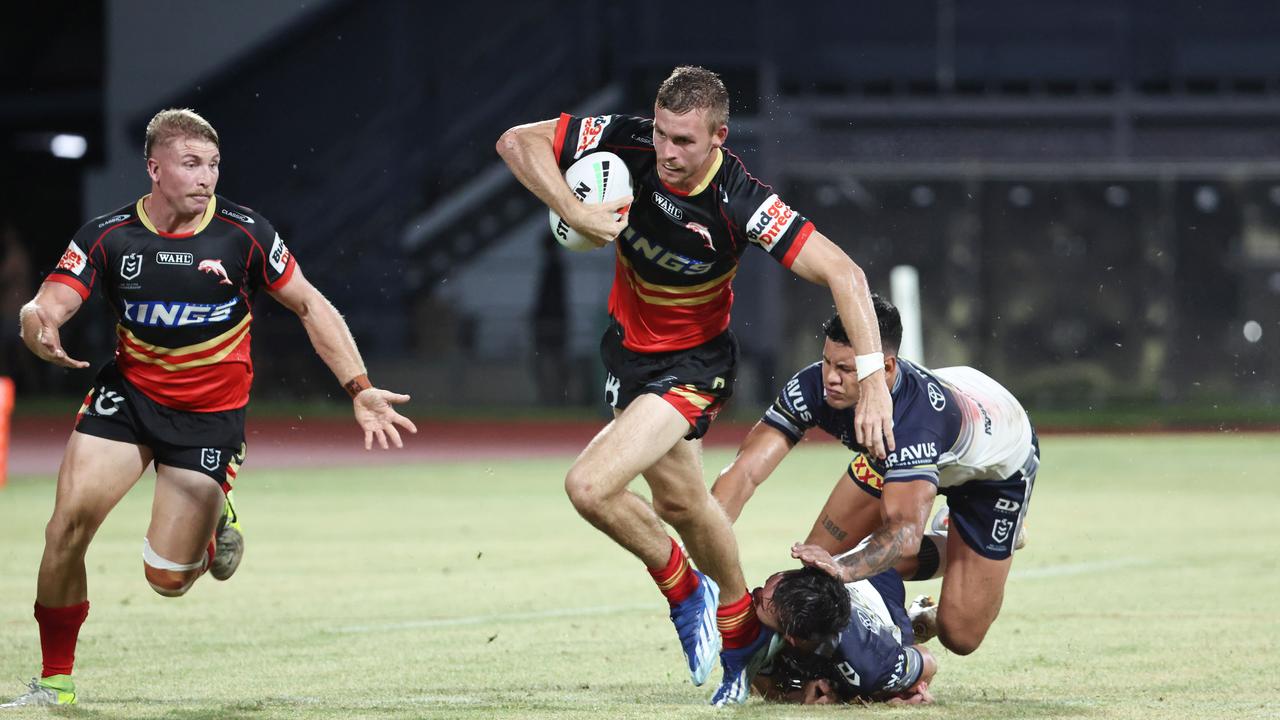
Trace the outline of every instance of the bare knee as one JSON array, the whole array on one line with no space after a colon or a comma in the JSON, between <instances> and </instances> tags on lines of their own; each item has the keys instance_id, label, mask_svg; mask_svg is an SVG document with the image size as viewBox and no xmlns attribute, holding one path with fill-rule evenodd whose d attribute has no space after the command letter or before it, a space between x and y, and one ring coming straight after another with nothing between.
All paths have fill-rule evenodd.
<instances>
[{"instance_id":1,"label":"bare knee","mask_svg":"<svg viewBox=\"0 0 1280 720\"><path fill-rule=\"evenodd\" d=\"M144 573L149 584L156 593L165 597L180 597L186 593L200 574L196 571L179 571L156 568L144 563Z\"/></svg>"},{"instance_id":2,"label":"bare knee","mask_svg":"<svg viewBox=\"0 0 1280 720\"><path fill-rule=\"evenodd\" d=\"M588 472L575 465L568 473L565 480L565 490L571 502L580 515L590 521L603 516L605 507L609 501L610 497L605 491L603 486Z\"/></svg>"},{"instance_id":3,"label":"bare knee","mask_svg":"<svg viewBox=\"0 0 1280 720\"><path fill-rule=\"evenodd\" d=\"M976 651L981 644L989 627L980 623L959 621L940 611L938 617L938 637L943 646L957 655L968 655Z\"/></svg>"},{"instance_id":4,"label":"bare knee","mask_svg":"<svg viewBox=\"0 0 1280 720\"><path fill-rule=\"evenodd\" d=\"M77 511L55 511L47 525L45 535L46 544L51 547L74 551L82 551L86 549L99 524L97 520L88 513Z\"/></svg>"}]
</instances>

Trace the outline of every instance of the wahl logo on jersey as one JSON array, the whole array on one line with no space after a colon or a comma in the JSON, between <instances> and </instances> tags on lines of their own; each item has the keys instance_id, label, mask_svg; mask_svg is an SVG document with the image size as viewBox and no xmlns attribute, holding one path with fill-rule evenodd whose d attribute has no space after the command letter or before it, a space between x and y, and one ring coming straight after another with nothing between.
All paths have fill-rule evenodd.
<instances>
[{"instance_id":1,"label":"wahl logo on jersey","mask_svg":"<svg viewBox=\"0 0 1280 720\"><path fill-rule=\"evenodd\" d=\"M120 277L125 280L133 280L139 276L142 268L143 256L141 253L130 253L122 256L120 271Z\"/></svg>"},{"instance_id":2,"label":"wahl logo on jersey","mask_svg":"<svg viewBox=\"0 0 1280 720\"><path fill-rule=\"evenodd\" d=\"M254 220L246 215L223 208L224 209L220 209L220 213L224 215L248 224L254 224Z\"/></svg>"},{"instance_id":3,"label":"wahl logo on jersey","mask_svg":"<svg viewBox=\"0 0 1280 720\"><path fill-rule=\"evenodd\" d=\"M183 252L157 251L155 258L157 264L166 265L172 265L189 266L194 263L194 258L191 253Z\"/></svg>"},{"instance_id":4,"label":"wahl logo on jersey","mask_svg":"<svg viewBox=\"0 0 1280 720\"><path fill-rule=\"evenodd\" d=\"M655 191L652 196L655 204L674 220L682 222L684 218L682 209L676 205L673 201Z\"/></svg>"},{"instance_id":5,"label":"wahl logo on jersey","mask_svg":"<svg viewBox=\"0 0 1280 720\"><path fill-rule=\"evenodd\" d=\"M584 117L581 123L578 141L573 159L579 159L584 153L597 147L602 139L603 131L611 121L611 116Z\"/></svg>"},{"instance_id":6,"label":"wahl logo on jersey","mask_svg":"<svg viewBox=\"0 0 1280 720\"><path fill-rule=\"evenodd\" d=\"M746 232L748 240L758 243L766 250L771 250L794 221L796 213L775 194L772 194L755 210L747 224Z\"/></svg>"},{"instance_id":7,"label":"wahl logo on jersey","mask_svg":"<svg viewBox=\"0 0 1280 720\"><path fill-rule=\"evenodd\" d=\"M87 263L87 256L83 250L72 240L57 264L57 269L68 271L78 275L83 271Z\"/></svg>"},{"instance_id":8,"label":"wahl logo on jersey","mask_svg":"<svg viewBox=\"0 0 1280 720\"><path fill-rule=\"evenodd\" d=\"M231 285L233 284L229 278L225 269L220 259L202 259L197 267L199 271L211 274L220 278L219 284L226 285Z\"/></svg>"}]
</instances>

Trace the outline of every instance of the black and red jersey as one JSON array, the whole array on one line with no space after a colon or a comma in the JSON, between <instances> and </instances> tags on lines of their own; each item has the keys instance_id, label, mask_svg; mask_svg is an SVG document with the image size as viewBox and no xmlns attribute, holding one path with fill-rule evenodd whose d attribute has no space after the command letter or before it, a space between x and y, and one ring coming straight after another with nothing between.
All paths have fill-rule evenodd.
<instances>
[{"instance_id":1,"label":"black and red jersey","mask_svg":"<svg viewBox=\"0 0 1280 720\"><path fill-rule=\"evenodd\" d=\"M290 280L297 264L270 222L253 211L215 195L194 233L172 234L157 230L144 211L144 199L89 222L77 232L58 264L45 281L66 284L86 299L99 280L107 299L118 316L116 361L125 378L158 404L185 411L214 412L242 407L247 403L253 375L250 347L251 304L259 288L278 289Z\"/></svg>"},{"instance_id":2,"label":"black and red jersey","mask_svg":"<svg viewBox=\"0 0 1280 720\"><path fill-rule=\"evenodd\" d=\"M562 171L592 152L611 151L623 159L632 175L633 197L628 226L615 242L617 259L608 312L624 327L624 347L637 352L662 352L691 348L710 340L728 328L733 295L731 283L741 257L749 244L761 247L788 269L813 230L813 224L790 208L772 189L749 174L738 157L726 149L717 150L713 166L693 191L685 192L666 186L657 175L652 119L618 115L579 117L562 114L557 125L553 148Z\"/></svg>"}]
</instances>

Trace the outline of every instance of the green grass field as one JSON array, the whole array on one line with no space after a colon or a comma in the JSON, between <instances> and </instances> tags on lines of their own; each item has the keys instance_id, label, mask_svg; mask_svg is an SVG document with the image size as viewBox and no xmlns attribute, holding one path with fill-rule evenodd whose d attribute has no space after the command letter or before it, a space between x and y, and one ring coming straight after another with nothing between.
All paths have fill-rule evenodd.
<instances>
[{"instance_id":1,"label":"green grass field","mask_svg":"<svg viewBox=\"0 0 1280 720\"><path fill-rule=\"evenodd\" d=\"M61 715L90 718L635 718L710 717L722 712L745 718L831 717L840 712L911 718L1244 718L1280 716L1280 586L1276 571L1280 546L1280 437L1256 435L1049 437L1030 515L1028 547L1017 556L1002 615L975 656L957 657L935 648L940 662L933 708L798 708L751 702L746 708L718 711L702 706L711 689L690 686L663 602L639 564L581 521L562 494L561 481L569 459L368 469L256 472L249 462L237 492L249 544L239 575L225 584L203 578L186 598L168 601L151 593L141 574L140 545L149 512L150 482L141 482L102 528L88 556L92 610L82 634L76 670L82 705ZM0 687L10 696L38 669L38 641L31 606L43 532L53 496L51 477L19 477L0 494ZM803 536L848 458L843 449L805 445L760 490L737 527L748 577L757 582L774 570L791 566L788 545ZM730 457L715 451L707 455L708 478ZM936 591L936 583L908 585L908 595ZM44 710L23 710L12 717L44 717Z\"/></svg>"}]
</instances>

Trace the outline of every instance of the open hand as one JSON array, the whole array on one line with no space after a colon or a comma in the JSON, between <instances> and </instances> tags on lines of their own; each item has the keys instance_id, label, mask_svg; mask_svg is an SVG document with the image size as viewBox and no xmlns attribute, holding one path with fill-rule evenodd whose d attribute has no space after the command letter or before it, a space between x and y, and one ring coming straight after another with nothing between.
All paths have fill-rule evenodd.
<instances>
[{"instance_id":1,"label":"open hand","mask_svg":"<svg viewBox=\"0 0 1280 720\"><path fill-rule=\"evenodd\" d=\"M397 448L402 448L403 444L397 426L415 434L417 429L413 422L396 412L391 405L407 403L411 396L391 392L376 388L367 388L356 395L353 401L354 412L357 421L365 433L365 450L371 450L375 436L381 449L388 449L388 439Z\"/></svg>"},{"instance_id":2,"label":"open hand","mask_svg":"<svg viewBox=\"0 0 1280 720\"><path fill-rule=\"evenodd\" d=\"M837 563L830 553L818 545L795 543L791 550L792 557L800 560L804 565L817 568L842 581L847 582L843 573L844 569Z\"/></svg>"},{"instance_id":3,"label":"open hand","mask_svg":"<svg viewBox=\"0 0 1280 720\"><path fill-rule=\"evenodd\" d=\"M36 309L36 316L39 322L34 343L28 342L28 347L41 359L59 366L75 369L81 369L89 367L89 362L76 360L67 355L60 342L60 335L57 325L49 320L43 309Z\"/></svg>"}]
</instances>

